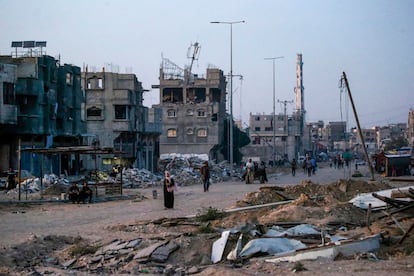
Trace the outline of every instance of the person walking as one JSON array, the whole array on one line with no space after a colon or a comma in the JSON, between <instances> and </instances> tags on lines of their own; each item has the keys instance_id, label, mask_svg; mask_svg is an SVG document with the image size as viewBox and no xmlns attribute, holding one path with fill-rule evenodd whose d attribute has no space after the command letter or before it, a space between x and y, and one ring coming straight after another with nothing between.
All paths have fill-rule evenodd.
<instances>
[{"instance_id":1,"label":"person walking","mask_svg":"<svg viewBox=\"0 0 414 276\"><path fill-rule=\"evenodd\" d=\"M201 166L200 171L201 176L201 180L203 184L204 192L208 192L209 191L210 179L210 173L209 168L208 161L205 161L203 165Z\"/></svg>"},{"instance_id":2,"label":"person walking","mask_svg":"<svg viewBox=\"0 0 414 276\"><path fill-rule=\"evenodd\" d=\"M264 161L261 161L259 168L260 174L260 183L262 183L262 184L266 182L268 182L268 180L266 170L266 166Z\"/></svg>"},{"instance_id":3,"label":"person walking","mask_svg":"<svg viewBox=\"0 0 414 276\"><path fill-rule=\"evenodd\" d=\"M15 177L16 175L12 168L9 168L7 179L7 190L10 190L16 188L16 182Z\"/></svg>"},{"instance_id":4,"label":"person walking","mask_svg":"<svg viewBox=\"0 0 414 276\"><path fill-rule=\"evenodd\" d=\"M164 209L173 209L174 205L174 195L175 183L173 177L172 179L169 171L165 171L164 176L163 184L164 202Z\"/></svg>"},{"instance_id":5,"label":"person walking","mask_svg":"<svg viewBox=\"0 0 414 276\"><path fill-rule=\"evenodd\" d=\"M248 159L248 162L246 164L246 171L245 182L246 184L250 184L253 183L254 179L254 165L252 161L252 159Z\"/></svg>"},{"instance_id":6,"label":"person walking","mask_svg":"<svg viewBox=\"0 0 414 276\"><path fill-rule=\"evenodd\" d=\"M297 162L295 158L293 158L291 164L291 172L292 176L295 176L296 172Z\"/></svg>"},{"instance_id":7,"label":"person walking","mask_svg":"<svg viewBox=\"0 0 414 276\"><path fill-rule=\"evenodd\" d=\"M311 158L309 157L307 157L306 164L306 168L308 176L309 178L312 174L312 165Z\"/></svg>"}]
</instances>

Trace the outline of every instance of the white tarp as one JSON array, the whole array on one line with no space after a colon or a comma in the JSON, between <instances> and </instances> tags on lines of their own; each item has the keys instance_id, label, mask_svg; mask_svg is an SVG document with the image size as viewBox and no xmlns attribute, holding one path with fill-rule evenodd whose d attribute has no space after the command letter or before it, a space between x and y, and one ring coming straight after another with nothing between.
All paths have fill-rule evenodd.
<instances>
[{"instance_id":1,"label":"white tarp","mask_svg":"<svg viewBox=\"0 0 414 276\"><path fill-rule=\"evenodd\" d=\"M270 255L287 252L291 252L300 249L306 248L306 245L300 241L292 239L282 238L262 238L258 239L255 239L248 242L244 247L240 253L240 257L250 257L258 253L266 253Z\"/></svg>"},{"instance_id":2,"label":"white tarp","mask_svg":"<svg viewBox=\"0 0 414 276\"><path fill-rule=\"evenodd\" d=\"M371 252L376 251L380 248L380 242L379 235L375 235L362 240L354 241L348 241L335 243L335 245L331 245L307 250L302 250L298 252L285 254L280 254L276 258L272 259L264 260L267 262L275 263L287 261L290 262L295 262L305 260L314 260L319 259L334 260L336 256L340 254L343 256L351 256L357 253Z\"/></svg>"},{"instance_id":3,"label":"white tarp","mask_svg":"<svg viewBox=\"0 0 414 276\"><path fill-rule=\"evenodd\" d=\"M316 230L312 225L308 224L301 224L290 228L286 230L282 228L277 226L273 227L267 231L265 235L268 237L275 237L294 236L315 235L321 234L320 231Z\"/></svg>"},{"instance_id":4,"label":"white tarp","mask_svg":"<svg viewBox=\"0 0 414 276\"><path fill-rule=\"evenodd\" d=\"M383 201L372 196L372 193L365 193L357 196L350 200L349 202L353 204L353 205L362 209L368 209L369 204L371 204L371 208L374 209L379 209L386 208L387 204ZM408 191L409 188L413 188L414 190L414 186L406 186L408 187L395 188L393 189L383 190L375 193L381 196L390 197L393 191ZM399 200L403 200L405 199L399 198Z\"/></svg>"}]
</instances>

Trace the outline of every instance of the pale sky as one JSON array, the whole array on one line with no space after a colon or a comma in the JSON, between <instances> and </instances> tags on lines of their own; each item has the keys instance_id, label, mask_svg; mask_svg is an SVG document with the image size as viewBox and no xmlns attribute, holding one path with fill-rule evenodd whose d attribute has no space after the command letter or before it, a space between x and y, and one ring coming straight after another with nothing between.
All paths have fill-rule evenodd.
<instances>
[{"instance_id":1,"label":"pale sky","mask_svg":"<svg viewBox=\"0 0 414 276\"><path fill-rule=\"evenodd\" d=\"M152 90L144 94L144 104L149 107L159 102L159 91L150 87L158 83L161 54L182 68L191 63L186 50L197 41L201 46L199 58L193 66L193 73L204 75L209 64L222 69L226 76L230 71L230 25L209 23L213 21L247 21L243 24L233 24L233 75L243 75L242 83L237 76L233 81L233 113L236 120L240 118L247 124L249 113L271 114L273 110L273 77L272 62L263 58L285 56L276 61L275 100L290 101L295 100L296 54L303 53L306 121L347 121L349 126L355 125L353 112L347 99L338 86L342 71L346 73L362 127L382 126L392 123L407 122L409 108L414 108L414 16L414 1L410 0L198 0L36 0L0 0L0 55L12 53L11 42L28 40L47 41L46 51L49 56L60 56L62 63L100 68L111 63L121 73L135 73L145 89ZM287 104L287 114L293 113L295 104ZM283 113L283 106L276 102L276 113Z\"/></svg>"}]
</instances>

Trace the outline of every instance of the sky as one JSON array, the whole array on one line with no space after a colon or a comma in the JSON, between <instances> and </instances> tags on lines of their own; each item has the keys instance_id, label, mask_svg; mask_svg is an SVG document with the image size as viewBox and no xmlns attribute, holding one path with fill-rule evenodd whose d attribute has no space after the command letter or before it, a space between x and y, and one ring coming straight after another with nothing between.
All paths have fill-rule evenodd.
<instances>
[{"instance_id":1,"label":"sky","mask_svg":"<svg viewBox=\"0 0 414 276\"><path fill-rule=\"evenodd\" d=\"M410 0L185 0L36 0L0 0L0 55L8 55L14 50L11 46L11 41L47 41L46 54L56 57L60 56L61 62L99 70L104 66L120 73L134 73L147 91L144 95L144 105L149 107L159 103L159 90L150 88L159 82L159 69L164 56L183 69L191 63L188 53L190 46L197 42L201 46L198 58L194 63L192 72L204 76L208 67L220 68L227 76L230 72L230 57L232 53L233 85L233 114L235 119L241 119L244 127L248 125L249 114L272 114L274 98L276 114L284 113L284 106L278 102L295 101L294 89L296 82L296 58L298 53L303 54L303 76L306 122L322 120L326 123L333 121L346 121L349 127L355 126L355 117L347 94L338 87L342 74L346 73L361 128L368 128L396 123L407 123L409 110L414 107L414 1ZM242 20L246 23L233 24L231 40L229 24L211 24L212 21L230 22ZM293 114L295 103L286 103L286 113ZM274 75L272 61L264 58L281 57L275 61ZM275 86L273 98L273 76Z\"/></svg>"}]
</instances>

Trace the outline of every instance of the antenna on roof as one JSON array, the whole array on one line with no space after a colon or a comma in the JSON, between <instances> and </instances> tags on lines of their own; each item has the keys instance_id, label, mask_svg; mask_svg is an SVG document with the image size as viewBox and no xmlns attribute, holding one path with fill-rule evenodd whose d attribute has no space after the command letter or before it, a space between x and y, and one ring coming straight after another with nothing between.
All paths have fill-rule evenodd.
<instances>
[{"instance_id":1,"label":"antenna on roof","mask_svg":"<svg viewBox=\"0 0 414 276\"><path fill-rule=\"evenodd\" d=\"M191 74L192 68L194 61L194 60L198 60L198 59L200 52L199 52L201 47L199 43L197 42L193 43L195 44L191 44L189 48L188 47L187 57L191 59L191 61L190 65L188 69L188 73Z\"/></svg>"}]
</instances>

